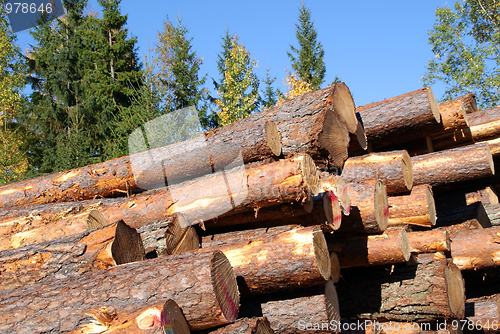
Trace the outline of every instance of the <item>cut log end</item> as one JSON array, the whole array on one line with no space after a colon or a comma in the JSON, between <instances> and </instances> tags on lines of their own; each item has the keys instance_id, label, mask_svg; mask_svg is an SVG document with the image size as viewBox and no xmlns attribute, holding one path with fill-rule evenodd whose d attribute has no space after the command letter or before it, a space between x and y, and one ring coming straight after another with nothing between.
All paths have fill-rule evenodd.
<instances>
[{"instance_id":1,"label":"cut log end","mask_svg":"<svg viewBox=\"0 0 500 334\"><path fill-rule=\"evenodd\" d=\"M412 189L413 185L413 176L411 159L407 151L405 149L402 154L402 162L401 160L402 166L402 170L404 182L405 186L410 190Z\"/></svg>"},{"instance_id":2,"label":"cut log end","mask_svg":"<svg viewBox=\"0 0 500 334\"><path fill-rule=\"evenodd\" d=\"M490 148L489 144L486 142L485 142L487 158L489 164L491 169L492 175L495 175L495 170L494 166L493 157Z\"/></svg>"},{"instance_id":3,"label":"cut log end","mask_svg":"<svg viewBox=\"0 0 500 334\"><path fill-rule=\"evenodd\" d=\"M273 334L275 333L273 329L271 327L268 320L266 319L258 319L257 322L256 328L254 334Z\"/></svg>"},{"instance_id":4,"label":"cut log end","mask_svg":"<svg viewBox=\"0 0 500 334\"><path fill-rule=\"evenodd\" d=\"M347 183L340 177L337 181L336 183L335 190L335 194L338 198L341 206L342 207L342 211L345 215L349 215L350 211L350 203L349 188Z\"/></svg>"},{"instance_id":5,"label":"cut log end","mask_svg":"<svg viewBox=\"0 0 500 334\"><path fill-rule=\"evenodd\" d=\"M282 151L281 136L277 126L274 122L270 121L266 121L265 126L265 137L268 145L272 152L275 156L280 156Z\"/></svg>"},{"instance_id":6,"label":"cut log end","mask_svg":"<svg viewBox=\"0 0 500 334\"><path fill-rule=\"evenodd\" d=\"M323 205L325 213L327 220L328 226L331 230L335 231L339 229L341 225L342 217L342 209L340 203L338 199L332 191L328 191L323 198Z\"/></svg>"},{"instance_id":7,"label":"cut log end","mask_svg":"<svg viewBox=\"0 0 500 334\"><path fill-rule=\"evenodd\" d=\"M89 214L87 218L87 229L89 230L98 228L103 227L108 225L108 223L105 218L103 214L97 210L93 209Z\"/></svg>"},{"instance_id":8,"label":"cut log end","mask_svg":"<svg viewBox=\"0 0 500 334\"><path fill-rule=\"evenodd\" d=\"M430 87L427 87L427 93L430 106L434 117L438 123L441 123L441 116L439 110L439 108L434 95Z\"/></svg>"},{"instance_id":9,"label":"cut log end","mask_svg":"<svg viewBox=\"0 0 500 334\"><path fill-rule=\"evenodd\" d=\"M316 226L313 233L313 241L315 257L316 263L319 271L322 277L326 280L330 279L331 273L331 264L330 255L328 249L328 245L325 238L323 233L320 227Z\"/></svg>"},{"instance_id":10,"label":"cut log end","mask_svg":"<svg viewBox=\"0 0 500 334\"><path fill-rule=\"evenodd\" d=\"M221 251L215 251L211 261L211 275L212 285L214 289L215 297L224 316L228 321L233 322L237 319L239 311L240 301L239 293L236 278L231 265L227 257Z\"/></svg>"},{"instance_id":11,"label":"cut log end","mask_svg":"<svg viewBox=\"0 0 500 334\"><path fill-rule=\"evenodd\" d=\"M324 121L323 127L318 139L321 147L325 149L329 152L331 164L336 167L342 167L345 161L348 157L348 146L350 138L349 133L346 127L346 124L340 120L338 115L334 112L327 112Z\"/></svg>"},{"instance_id":12,"label":"cut log end","mask_svg":"<svg viewBox=\"0 0 500 334\"><path fill-rule=\"evenodd\" d=\"M340 315L340 311L338 297L335 286L331 280L326 283L325 290L325 301L327 317L330 322L334 322L339 323L341 319Z\"/></svg>"},{"instance_id":13,"label":"cut log end","mask_svg":"<svg viewBox=\"0 0 500 334\"><path fill-rule=\"evenodd\" d=\"M145 249L139 233L135 229L130 227L121 220L117 223L115 236L111 246L111 250L112 256L117 265L139 261L145 260Z\"/></svg>"},{"instance_id":14,"label":"cut log end","mask_svg":"<svg viewBox=\"0 0 500 334\"><path fill-rule=\"evenodd\" d=\"M408 236L405 230L403 228L401 231L401 250L403 258L405 262L409 261L411 256L411 247Z\"/></svg>"},{"instance_id":15,"label":"cut log end","mask_svg":"<svg viewBox=\"0 0 500 334\"><path fill-rule=\"evenodd\" d=\"M376 221L379 227L380 231L384 231L387 227L388 223L389 210L387 194L386 187L382 180L377 180L375 186L374 202L374 206Z\"/></svg>"},{"instance_id":16,"label":"cut log end","mask_svg":"<svg viewBox=\"0 0 500 334\"><path fill-rule=\"evenodd\" d=\"M185 317L180 308L174 300L169 299L164 305L162 312L161 324L164 333L189 334L190 330L187 322Z\"/></svg>"},{"instance_id":17,"label":"cut log end","mask_svg":"<svg viewBox=\"0 0 500 334\"><path fill-rule=\"evenodd\" d=\"M194 250L200 248L200 246L199 237L195 229L191 226L187 228L187 229L184 233L180 241L174 249L172 253L172 254L176 254L188 251Z\"/></svg>"},{"instance_id":18,"label":"cut log end","mask_svg":"<svg viewBox=\"0 0 500 334\"><path fill-rule=\"evenodd\" d=\"M429 217L430 220L433 227L436 223L437 219L435 202L433 192L432 193L432 189L429 185L426 190L426 199Z\"/></svg>"},{"instance_id":19,"label":"cut log end","mask_svg":"<svg viewBox=\"0 0 500 334\"><path fill-rule=\"evenodd\" d=\"M339 259L336 253L334 252L333 251L330 255L331 265L331 280L335 283L337 283L340 279L340 268L341 270Z\"/></svg>"},{"instance_id":20,"label":"cut log end","mask_svg":"<svg viewBox=\"0 0 500 334\"><path fill-rule=\"evenodd\" d=\"M165 232L166 248L165 250L166 254L170 255L199 248L199 242L197 234L195 230L192 226L183 227L181 223L183 218L179 213L168 226Z\"/></svg>"},{"instance_id":21,"label":"cut log end","mask_svg":"<svg viewBox=\"0 0 500 334\"><path fill-rule=\"evenodd\" d=\"M308 189L309 193L314 196L318 195L319 191L319 177L316 164L310 155L304 153L302 163L302 169L303 177Z\"/></svg>"},{"instance_id":22,"label":"cut log end","mask_svg":"<svg viewBox=\"0 0 500 334\"><path fill-rule=\"evenodd\" d=\"M337 83L334 88L333 99L335 110L342 118L345 122L347 126L347 130L351 133L356 133L358 128L358 122L355 111L355 105L352 96L348 87L343 83Z\"/></svg>"},{"instance_id":23,"label":"cut log end","mask_svg":"<svg viewBox=\"0 0 500 334\"><path fill-rule=\"evenodd\" d=\"M445 274L446 280L449 305L451 311L456 318L461 319L464 317L465 307L465 292L463 278L461 273L457 266L450 261L450 262L445 270Z\"/></svg>"},{"instance_id":24,"label":"cut log end","mask_svg":"<svg viewBox=\"0 0 500 334\"><path fill-rule=\"evenodd\" d=\"M358 123L356 131L356 137L359 145L362 150L367 150L368 145L367 140L366 131L365 133L364 127L362 123L358 121Z\"/></svg>"}]
</instances>

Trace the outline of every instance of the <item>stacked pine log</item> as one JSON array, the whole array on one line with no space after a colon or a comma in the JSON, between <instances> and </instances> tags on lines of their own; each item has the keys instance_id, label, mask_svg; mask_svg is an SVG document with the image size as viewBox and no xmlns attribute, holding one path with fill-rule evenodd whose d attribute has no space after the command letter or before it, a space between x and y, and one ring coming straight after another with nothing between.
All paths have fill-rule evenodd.
<instances>
[{"instance_id":1,"label":"stacked pine log","mask_svg":"<svg viewBox=\"0 0 500 334\"><path fill-rule=\"evenodd\" d=\"M97 164L0 187L0 304L4 310L0 316L0 331L7 333L190 333L304 333L354 332L358 333L419 332L424 328L450 334L472 325L494 331L499 325L498 296L491 273L498 265L500 231L491 225L498 217L493 142L498 135L494 111L478 112L472 95L437 104L429 88L356 108L347 85L339 83L308 93L194 139ZM487 288L476 283L478 272L488 275Z\"/></svg>"}]
</instances>

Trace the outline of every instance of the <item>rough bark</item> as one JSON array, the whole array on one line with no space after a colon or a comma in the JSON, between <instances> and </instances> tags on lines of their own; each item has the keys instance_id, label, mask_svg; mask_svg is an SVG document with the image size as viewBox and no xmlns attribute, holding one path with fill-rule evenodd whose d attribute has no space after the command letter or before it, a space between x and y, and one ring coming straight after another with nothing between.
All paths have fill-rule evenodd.
<instances>
[{"instance_id":1,"label":"rough bark","mask_svg":"<svg viewBox=\"0 0 500 334\"><path fill-rule=\"evenodd\" d=\"M343 216L341 226L337 233L380 233L386 229L388 222L388 201L384 183L379 180L375 181L367 181L359 183L349 183L349 192L351 204L351 208L349 216Z\"/></svg>"},{"instance_id":2,"label":"rough bark","mask_svg":"<svg viewBox=\"0 0 500 334\"><path fill-rule=\"evenodd\" d=\"M466 199L466 203L469 205L475 202L482 202L484 206L485 205L492 204L498 204L499 202L496 192L493 187L489 186L488 186L483 189L480 189L476 191L467 192L465 195Z\"/></svg>"},{"instance_id":3,"label":"rough bark","mask_svg":"<svg viewBox=\"0 0 500 334\"><path fill-rule=\"evenodd\" d=\"M451 253L453 260L460 270L472 270L488 268L500 266L500 257L498 256L500 253L500 227L498 226L488 228L471 230L462 230L451 232L450 237L452 242Z\"/></svg>"},{"instance_id":4,"label":"rough bark","mask_svg":"<svg viewBox=\"0 0 500 334\"><path fill-rule=\"evenodd\" d=\"M416 232L408 232L407 234L410 246L410 251L417 254L420 253L430 253L450 251L451 249L449 233L445 230L433 229L431 230Z\"/></svg>"},{"instance_id":5,"label":"rough bark","mask_svg":"<svg viewBox=\"0 0 500 334\"><path fill-rule=\"evenodd\" d=\"M328 247L329 251L337 254L341 268L359 267L363 266L389 264L405 262L409 260L411 250L407 234L403 229L386 231L382 234L374 235L334 236L327 236Z\"/></svg>"},{"instance_id":6,"label":"rough bark","mask_svg":"<svg viewBox=\"0 0 500 334\"><path fill-rule=\"evenodd\" d=\"M411 160L406 150L389 152L373 153L357 157L352 157L346 160L341 176L347 183L354 183L362 181L382 180L386 186L388 194L397 194L411 190L413 182Z\"/></svg>"},{"instance_id":7,"label":"rough bark","mask_svg":"<svg viewBox=\"0 0 500 334\"><path fill-rule=\"evenodd\" d=\"M494 295L492 296L487 296L479 298L466 299L466 311L465 316L468 321L465 325L465 329L474 329L479 330L483 329L485 333L494 333L498 332L500 319L500 295Z\"/></svg>"},{"instance_id":8,"label":"rough bark","mask_svg":"<svg viewBox=\"0 0 500 334\"><path fill-rule=\"evenodd\" d=\"M438 107L441 118L444 131L457 130L468 127L468 118L467 113L470 112L476 108L475 100L473 94L468 94L456 98L439 103Z\"/></svg>"},{"instance_id":9,"label":"rough bark","mask_svg":"<svg viewBox=\"0 0 500 334\"><path fill-rule=\"evenodd\" d=\"M32 211L24 211L25 216L18 216L12 213L4 215L9 217L2 220L1 225L3 230L0 239L0 250L46 241L87 230L87 220L89 212L96 209L100 211L108 222L123 220L132 227L138 229L147 224L165 221L177 218L183 228L195 223L214 218L222 213L252 211L257 208L276 205L281 203L304 200L318 192L319 183L316 168L310 156L304 154L270 163L260 163L249 164L244 169L237 168L224 172L215 173L146 194L139 194L131 198L122 198L94 201L74 202L71 209L63 212L58 211L59 203L45 205L41 213L37 215L38 206ZM54 206L54 211L49 207Z\"/></svg>"},{"instance_id":10,"label":"rough bark","mask_svg":"<svg viewBox=\"0 0 500 334\"><path fill-rule=\"evenodd\" d=\"M221 245L231 244L241 242L249 243L256 239L259 239L267 236L276 235L294 230L302 228L298 225L285 225L281 226L267 228L260 228L245 230L237 231L233 231L225 233L211 234L205 235L201 237L201 246L204 248L215 247Z\"/></svg>"},{"instance_id":11,"label":"rough bark","mask_svg":"<svg viewBox=\"0 0 500 334\"><path fill-rule=\"evenodd\" d=\"M474 141L480 141L500 136L500 106L498 106L493 108L485 110L478 111L469 115L469 125L471 134Z\"/></svg>"},{"instance_id":12,"label":"rough bark","mask_svg":"<svg viewBox=\"0 0 500 334\"><path fill-rule=\"evenodd\" d=\"M210 334L270 334L275 333L266 317L254 317L252 318L246 318L238 319L235 323L227 325L219 329L210 332Z\"/></svg>"},{"instance_id":13,"label":"rough bark","mask_svg":"<svg viewBox=\"0 0 500 334\"><path fill-rule=\"evenodd\" d=\"M49 284L38 284L0 293L0 306L4 311L0 316L0 331L8 334L22 329L22 333L55 332L59 333L70 332L90 333L98 326L102 331L119 327L123 330L128 327L135 330L143 312L150 312L152 307L161 311L166 300L173 299L181 307L192 331L209 328L234 321L237 317L239 306L239 298L236 279L227 258L220 252L190 252L181 254L117 266L99 272L83 274L76 278L53 281Z\"/></svg>"},{"instance_id":14,"label":"rough bark","mask_svg":"<svg viewBox=\"0 0 500 334\"><path fill-rule=\"evenodd\" d=\"M441 126L439 110L433 94L431 88L425 88L402 95L356 108L356 110L361 116L367 137L369 143L376 149L396 143L401 142L402 138L406 141L424 137Z\"/></svg>"},{"instance_id":15,"label":"rough bark","mask_svg":"<svg viewBox=\"0 0 500 334\"><path fill-rule=\"evenodd\" d=\"M444 259L414 266L402 265L393 267L389 270L383 267L367 268L354 268L343 274L344 280L339 283L338 292L342 318L355 319L368 319L382 321L434 322L439 319L462 319L464 315L465 301L465 291L464 282L459 269L448 259Z\"/></svg>"},{"instance_id":16,"label":"rough bark","mask_svg":"<svg viewBox=\"0 0 500 334\"><path fill-rule=\"evenodd\" d=\"M425 184L413 187L409 195L395 196L388 196L388 202L389 208L388 227L407 225L414 225L418 226L431 227L436 224L436 210L433 193L430 185Z\"/></svg>"},{"instance_id":17,"label":"rough bark","mask_svg":"<svg viewBox=\"0 0 500 334\"><path fill-rule=\"evenodd\" d=\"M413 171L413 185L428 184L434 186L471 180L484 177L495 175L493 160L487 143L478 143L477 144L416 156L411 158Z\"/></svg>"},{"instance_id":18,"label":"rough bark","mask_svg":"<svg viewBox=\"0 0 500 334\"><path fill-rule=\"evenodd\" d=\"M289 288L310 286L323 283L331 277L331 263L324 235L319 227L314 226L296 229L277 234L266 234L261 237L254 237L250 236L242 241L230 244L218 245L207 249L220 250L226 255L233 268L234 272L240 279L242 293L264 293Z\"/></svg>"}]
</instances>

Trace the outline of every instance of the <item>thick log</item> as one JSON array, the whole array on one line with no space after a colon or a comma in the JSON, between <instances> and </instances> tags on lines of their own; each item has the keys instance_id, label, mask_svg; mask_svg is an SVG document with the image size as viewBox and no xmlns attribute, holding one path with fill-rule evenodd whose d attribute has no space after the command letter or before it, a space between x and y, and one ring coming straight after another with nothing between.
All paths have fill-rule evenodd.
<instances>
[{"instance_id":1,"label":"thick log","mask_svg":"<svg viewBox=\"0 0 500 334\"><path fill-rule=\"evenodd\" d=\"M282 233L266 233L259 237L259 232L264 233L262 230L254 231L241 241L229 244L221 244L208 248L222 251L228 258L236 275L241 277L242 293L264 293L289 288L310 286L323 283L331 277L331 266L329 254L325 238L320 228L316 226L289 230Z\"/></svg>"},{"instance_id":2,"label":"thick log","mask_svg":"<svg viewBox=\"0 0 500 334\"><path fill-rule=\"evenodd\" d=\"M426 184L414 186L411 191L410 195L394 196L388 197L389 212L388 223L389 227L405 225L414 225L418 226L431 227L436 224L436 210L432 188Z\"/></svg>"},{"instance_id":3,"label":"thick log","mask_svg":"<svg viewBox=\"0 0 500 334\"><path fill-rule=\"evenodd\" d=\"M268 319L265 317L254 317L252 318L246 318L238 319L235 323L227 325L219 329L210 332L210 334L272 334L276 332L272 329Z\"/></svg>"},{"instance_id":4,"label":"thick log","mask_svg":"<svg viewBox=\"0 0 500 334\"><path fill-rule=\"evenodd\" d=\"M354 110L354 103L346 84L338 83L317 91L307 93L267 110L213 131L206 133L201 137L129 156L21 182L0 187L0 207L47 203L58 201L73 201L111 195L120 192L127 192L136 188L150 189L159 185L170 185L179 180L189 179L225 169L231 165L238 165L279 155L280 151L287 155L299 152L308 152L312 155L329 154L336 165L340 167L347 158L348 132L356 132L357 122Z\"/></svg>"},{"instance_id":5,"label":"thick log","mask_svg":"<svg viewBox=\"0 0 500 334\"><path fill-rule=\"evenodd\" d=\"M363 122L368 141L374 149L378 148L399 142L403 139L406 141L424 137L431 133L441 126L439 110L435 99L431 89L427 87L422 89L392 98L362 106L357 108L355 112L359 112Z\"/></svg>"},{"instance_id":6,"label":"thick log","mask_svg":"<svg viewBox=\"0 0 500 334\"><path fill-rule=\"evenodd\" d=\"M427 253L444 252L451 251L450 238L447 230L431 229L433 230L414 232L408 232L407 234L410 246L410 251L415 254L422 253Z\"/></svg>"},{"instance_id":7,"label":"thick log","mask_svg":"<svg viewBox=\"0 0 500 334\"><path fill-rule=\"evenodd\" d=\"M448 259L444 259L414 266L402 265L395 265L389 271L386 267L363 268L353 268L343 274L344 280L339 282L338 292L342 318L353 319L366 319L382 321L431 322L441 319L462 319L464 315L465 303L465 291L464 282L459 269Z\"/></svg>"},{"instance_id":8,"label":"thick log","mask_svg":"<svg viewBox=\"0 0 500 334\"><path fill-rule=\"evenodd\" d=\"M328 250L337 254L341 268L357 267L375 265L389 264L405 262L410 259L410 253L411 249L406 230L400 229L396 230L386 231L382 234L376 235L365 235L343 236L336 237L335 234L327 237L328 246Z\"/></svg>"},{"instance_id":9,"label":"thick log","mask_svg":"<svg viewBox=\"0 0 500 334\"><path fill-rule=\"evenodd\" d=\"M413 181L411 160L406 150L389 152L373 153L357 157L352 157L346 160L343 170L341 175L345 182L352 183L363 181L382 180L386 186L388 194L394 194L406 192L412 188Z\"/></svg>"},{"instance_id":10,"label":"thick log","mask_svg":"<svg viewBox=\"0 0 500 334\"><path fill-rule=\"evenodd\" d=\"M451 249L451 254L453 261L458 267L461 270L471 270L482 269L500 266L500 257L498 256L500 253L500 227L498 226L488 228L471 230L462 230L451 232L450 237L452 242Z\"/></svg>"},{"instance_id":11,"label":"thick log","mask_svg":"<svg viewBox=\"0 0 500 334\"><path fill-rule=\"evenodd\" d=\"M44 213L33 219L30 214L21 217L8 213L9 218L3 219L0 224L5 227L0 240L0 250L46 241L87 230L87 219L90 211L98 209L109 222L123 220L132 227L138 229L146 224L177 218L183 228L195 223L210 219L230 211L235 212L253 211L257 208L276 205L283 202L302 201L318 193L319 183L316 167L310 156L304 154L270 163L257 163L246 165L244 169L236 168L229 171L215 173L146 194L139 194L131 198L120 198L95 201L73 202L73 208L77 208L76 212L55 212L49 209L44 209ZM46 205L58 207L58 203Z\"/></svg>"},{"instance_id":12,"label":"thick log","mask_svg":"<svg viewBox=\"0 0 500 334\"><path fill-rule=\"evenodd\" d=\"M500 295L494 295L492 296L487 296L479 298L475 298L467 299L465 307L466 307L465 315L467 320L468 320L463 329L476 330L484 330L485 333L496 333L500 327Z\"/></svg>"},{"instance_id":13,"label":"thick log","mask_svg":"<svg viewBox=\"0 0 500 334\"><path fill-rule=\"evenodd\" d=\"M491 186L489 186L482 189L481 189L474 191L469 192L465 194L466 200L467 205L477 202L482 202L484 206L485 205L492 204L497 204L499 203L498 196L495 191Z\"/></svg>"},{"instance_id":14,"label":"thick log","mask_svg":"<svg viewBox=\"0 0 500 334\"><path fill-rule=\"evenodd\" d=\"M473 94L468 94L456 98L439 103L438 107L441 118L444 131L457 130L469 127L467 112L472 112L476 108L475 100Z\"/></svg>"},{"instance_id":15,"label":"thick log","mask_svg":"<svg viewBox=\"0 0 500 334\"><path fill-rule=\"evenodd\" d=\"M477 144L416 156L411 158L413 171L413 185L428 184L434 187L435 186L443 185L448 183L468 181L483 177L491 176L495 174L493 160L487 143L478 143Z\"/></svg>"},{"instance_id":16,"label":"thick log","mask_svg":"<svg viewBox=\"0 0 500 334\"><path fill-rule=\"evenodd\" d=\"M474 141L482 141L487 139L491 139L500 135L500 106L498 106L493 108L485 110L478 111L469 115L468 114L469 122L469 126L472 137Z\"/></svg>"},{"instance_id":17,"label":"thick log","mask_svg":"<svg viewBox=\"0 0 500 334\"><path fill-rule=\"evenodd\" d=\"M338 233L380 233L386 229L388 222L388 204L387 195L384 183L379 180L375 181L367 181L359 183L349 183L349 190L351 205L350 216L342 216L342 223Z\"/></svg>"},{"instance_id":18,"label":"thick log","mask_svg":"<svg viewBox=\"0 0 500 334\"><path fill-rule=\"evenodd\" d=\"M174 299L182 309L191 330L201 330L232 322L237 318L239 306L239 297L236 278L226 257L220 252L211 252L186 253L116 266L99 272L83 274L76 278L53 281L48 284L38 284L0 293L0 306L4 311L0 316L0 332L14 332L20 328L29 333L48 332L89 332L97 327L102 331L120 326L123 331L129 327L136 331L138 317L141 321L143 311L150 314L151 308L162 309L166 300Z\"/></svg>"},{"instance_id":19,"label":"thick log","mask_svg":"<svg viewBox=\"0 0 500 334\"><path fill-rule=\"evenodd\" d=\"M28 285L47 282L51 280L77 276L83 273L97 271L121 264L144 260L145 253L141 238L136 231L121 221L108 226L43 243L35 244L20 248L0 252L0 291L12 289Z\"/></svg>"}]
</instances>

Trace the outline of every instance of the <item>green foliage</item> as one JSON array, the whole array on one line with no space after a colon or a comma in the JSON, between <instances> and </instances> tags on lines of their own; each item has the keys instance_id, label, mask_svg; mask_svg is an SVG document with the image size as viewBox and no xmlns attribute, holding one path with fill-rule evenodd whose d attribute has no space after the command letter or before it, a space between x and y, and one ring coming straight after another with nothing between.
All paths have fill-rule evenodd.
<instances>
[{"instance_id":1,"label":"green foliage","mask_svg":"<svg viewBox=\"0 0 500 334\"><path fill-rule=\"evenodd\" d=\"M290 46L291 52L287 52L288 57L291 59L292 69L298 74L299 78L310 84L313 90L319 89L325 78L326 67L323 60L324 56L323 46L317 40L317 34L312 21L310 11L303 3L300 9L299 20L299 24L295 24L296 28L296 37L299 44L298 49L291 45Z\"/></svg>"},{"instance_id":2,"label":"green foliage","mask_svg":"<svg viewBox=\"0 0 500 334\"><path fill-rule=\"evenodd\" d=\"M492 0L467 0L465 1L455 1L453 9L446 7L439 7L436 12L436 21L429 35L429 43L435 56L429 63L426 74L422 78L425 86L429 86L437 82L445 83L445 92L442 100L450 99L468 93L475 93L478 104L481 108L489 108L499 104L500 100L499 88L500 84L500 3Z\"/></svg>"},{"instance_id":3,"label":"green foliage","mask_svg":"<svg viewBox=\"0 0 500 334\"><path fill-rule=\"evenodd\" d=\"M271 77L270 72L270 71L267 67L266 72L266 76L263 82L265 85L264 91L262 93L263 98L261 99L261 103L264 108L269 108L275 105L278 101L279 95L279 91L272 86L276 79L276 77Z\"/></svg>"}]
</instances>

